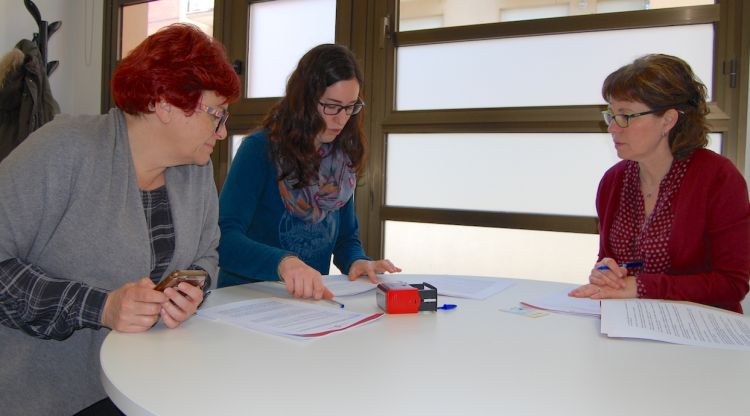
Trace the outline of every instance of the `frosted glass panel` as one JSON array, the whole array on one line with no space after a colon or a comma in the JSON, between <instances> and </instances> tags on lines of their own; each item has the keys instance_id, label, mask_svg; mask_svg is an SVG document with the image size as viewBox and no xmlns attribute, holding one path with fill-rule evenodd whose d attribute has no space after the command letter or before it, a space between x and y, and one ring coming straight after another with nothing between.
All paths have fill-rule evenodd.
<instances>
[{"instance_id":1,"label":"frosted glass panel","mask_svg":"<svg viewBox=\"0 0 750 416\"><path fill-rule=\"evenodd\" d=\"M403 31L465 25L511 21L601 13L643 10L698 5L713 4L713 0L543 0L399 0L399 30ZM424 25L427 21L431 25Z\"/></svg>"},{"instance_id":2,"label":"frosted glass panel","mask_svg":"<svg viewBox=\"0 0 750 416\"><path fill-rule=\"evenodd\" d=\"M650 2L642 0L608 0L602 1L600 0L596 2L596 13L603 13L650 9ZM678 3L708 4L712 4L714 1L697 1L691 2L687 1ZM688 4L681 4L665 6L668 7L673 7L681 5L690 5Z\"/></svg>"},{"instance_id":3,"label":"frosted glass panel","mask_svg":"<svg viewBox=\"0 0 750 416\"><path fill-rule=\"evenodd\" d=\"M386 257L402 268L404 273L423 274L453 274L520 278L581 284L586 283L591 269L596 260L598 249L598 234L585 234L507 229L386 221L385 226L384 251Z\"/></svg>"},{"instance_id":4,"label":"frosted glass panel","mask_svg":"<svg viewBox=\"0 0 750 416\"><path fill-rule=\"evenodd\" d=\"M569 5L555 5L553 6L527 7L500 9L500 16L499 21L513 21L537 19L556 17L566 16L568 15Z\"/></svg>"},{"instance_id":5,"label":"frosted glass panel","mask_svg":"<svg viewBox=\"0 0 750 416\"><path fill-rule=\"evenodd\" d=\"M678 56L687 61L711 92L714 30L711 24L610 31L500 39L402 47L398 49L396 104L398 110L573 105L603 104L600 91L605 77L621 66L647 53L664 53Z\"/></svg>"},{"instance_id":6,"label":"frosted glass panel","mask_svg":"<svg viewBox=\"0 0 750 416\"><path fill-rule=\"evenodd\" d=\"M230 163L232 159L233 160L242 142L247 136L245 135L233 135L229 137L231 147L230 154Z\"/></svg>"},{"instance_id":7,"label":"frosted glass panel","mask_svg":"<svg viewBox=\"0 0 750 416\"><path fill-rule=\"evenodd\" d=\"M186 23L194 25L209 36L213 36L214 6L214 0L157 0L122 6L121 49L122 57L127 55L148 36L154 33L159 29L174 23Z\"/></svg>"},{"instance_id":8,"label":"frosted glass panel","mask_svg":"<svg viewBox=\"0 0 750 416\"><path fill-rule=\"evenodd\" d=\"M395 206L528 213L595 216L595 197L599 181L606 170L619 161L608 133L447 133L443 134L390 134L387 140L386 205ZM719 154L721 146L721 134L710 134L710 148Z\"/></svg>"},{"instance_id":9,"label":"frosted glass panel","mask_svg":"<svg viewBox=\"0 0 750 416\"><path fill-rule=\"evenodd\" d=\"M288 77L294 69L302 55L314 46L323 43L335 43L336 0L276 0L250 4L249 19L248 84L247 96L251 98L283 96Z\"/></svg>"}]
</instances>

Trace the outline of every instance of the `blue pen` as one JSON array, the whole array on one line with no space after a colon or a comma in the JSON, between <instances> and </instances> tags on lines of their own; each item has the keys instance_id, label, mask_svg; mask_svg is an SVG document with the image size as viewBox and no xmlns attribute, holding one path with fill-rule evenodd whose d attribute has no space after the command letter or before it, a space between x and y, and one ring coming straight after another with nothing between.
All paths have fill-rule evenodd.
<instances>
[{"instance_id":1,"label":"blue pen","mask_svg":"<svg viewBox=\"0 0 750 416\"><path fill-rule=\"evenodd\" d=\"M344 304L332 299L324 299L327 301L334 304L339 306L339 308L345 308L345 306Z\"/></svg>"},{"instance_id":2,"label":"blue pen","mask_svg":"<svg viewBox=\"0 0 750 416\"><path fill-rule=\"evenodd\" d=\"M633 268L640 267L644 266L642 261L632 261L634 262L629 262L619 263L620 268L621 267L628 268ZM595 269L600 270L606 270L610 269L608 266L604 265L600 266L599 266Z\"/></svg>"},{"instance_id":3,"label":"blue pen","mask_svg":"<svg viewBox=\"0 0 750 416\"><path fill-rule=\"evenodd\" d=\"M457 308L457 305L453 304L443 304L442 306L438 307L437 308L437 309L444 310L449 310Z\"/></svg>"}]
</instances>

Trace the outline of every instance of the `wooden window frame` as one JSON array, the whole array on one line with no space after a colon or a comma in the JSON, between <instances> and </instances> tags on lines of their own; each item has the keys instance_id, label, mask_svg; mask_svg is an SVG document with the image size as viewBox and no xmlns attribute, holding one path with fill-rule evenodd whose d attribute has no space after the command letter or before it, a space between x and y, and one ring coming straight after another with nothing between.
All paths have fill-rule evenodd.
<instances>
[{"instance_id":1,"label":"wooden window frame","mask_svg":"<svg viewBox=\"0 0 750 416\"><path fill-rule=\"evenodd\" d=\"M383 254L383 232L385 221L397 221L579 233L598 233L596 217L521 213L397 207L385 205L386 163L386 139L389 133L437 133L454 132L499 133L517 132L528 133L606 133L606 127L601 120L601 105L397 111L395 107L395 80L396 48L405 46L501 38L694 24L714 23L715 27L713 91L709 119L713 132L723 133L722 152L744 171L747 117L748 41L748 5L743 7L742 2L729 0L718 4L665 9L574 16L524 21L494 23L388 33L375 29L369 35L382 40L371 44L375 62L383 63L374 68L373 94L369 98L373 126L368 174L374 181L366 184L370 205L367 215L373 219L362 234L369 254L377 257ZM385 26L396 27L398 19L398 0L390 0L378 6L374 21L388 22ZM729 68L736 68L737 75L732 88L729 84Z\"/></svg>"},{"instance_id":2,"label":"wooden window frame","mask_svg":"<svg viewBox=\"0 0 750 416\"><path fill-rule=\"evenodd\" d=\"M384 221L399 221L583 233L597 233L597 225L594 217L394 207L385 205L385 184L386 138L389 133L500 132L606 132L600 117L601 105L540 107L395 111L395 70L396 48L400 46L499 38L706 23L715 23L713 100L710 104L712 132L723 133L722 152L744 171L747 128L749 55L750 47L750 7L739 0L722 0L719 4L677 8L563 17L538 20L484 24L402 32L394 31L398 20L398 0L337 0L336 42L350 47L361 62L365 79L363 91L369 102L364 121L370 147L367 170L355 193L361 236L366 251L374 258L382 258ZM231 61L242 64L242 91L246 91L245 83L248 10L254 0L214 0L214 36L226 46ZM121 6L139 3L147 0L105 0L104 11L102 82L102 113L112 107L109 81L117 61L122 20ZM229 136L245 134L257 127L265 114L278 98L243 99L230 107ZM221 189L230 161L230 140L220 141L212 157L217 187Z\"/></svg>"}]
</instances>

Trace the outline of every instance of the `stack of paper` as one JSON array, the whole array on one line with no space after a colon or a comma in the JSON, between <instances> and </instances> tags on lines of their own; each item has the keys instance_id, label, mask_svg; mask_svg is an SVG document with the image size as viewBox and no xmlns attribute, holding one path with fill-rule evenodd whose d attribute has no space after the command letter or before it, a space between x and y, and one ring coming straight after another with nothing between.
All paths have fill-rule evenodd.
<instances>
[{"instance_id":1,"label":"stack of paper","mask_svg":"<svg viewBox=\"0 0 750 416\"><path fill-rule=\"evenodd\" d=\"M398 274L388 275L379 274L378 279L382 282L404 282L409 284L428 283L436 287L439 295L481 300L489 297L513 285L512 281L497 278L474 276ZM377 285L372 283L365 277L361 277L351 282L346 275L328 275L323 277L323 283L336 297L356 295L375 289ZM283 282L260 282L253 285L256 287L278 296L284 296L286 289Z\"/></svg>"},{"instance_id":2,"label":"stack of paper","mask_svg":"<svg viewBox=\"0 0 750 416\"><path fill-rule=\"evenodd\" d=\"M578 298L568 296L568 289L565 292L555 293L536 300L528 301L522 301L521 304L534 308L548 311L591 316L600 316L600 301L587 298Z\"/></svg>"},{"instance_id":3,"label":"stack of paper","mask_svg":"<svg viewBox=\"0 0 750 416\"><path fill-rule=\"evenodd\" d=\"M377 285L372 283L366 278L360 278L350 282L347 275L327 275L322 277L324 285L332 292L335 297L356 295L370 291L375 289ZM276 281L261 282L253 283L253 288L262 290L275 296L283 297L288 295L288 291L284 282Z\"/></svg>"},{"instance_id":4,"label":"stack of paper","mask_svg":"<svg viewBox=\"0 0 750 416\"><path fill-rule=\"evenodd\" d=\"M406 274L396 274L394 275L379 275L378 278L384 282L396 282L400 281L411 284L414 284L426 282L436 287L439 295L480 300L485 299L513 285L513 281L489 277L450 275L428 275Z\"/></svg>"},{"instance_id":5,"label":"stack of paper","mask_svg":"<svg viewBox=\"0 0 750 416\"><path fill-rule=\"evenodd\" d=\"M601 325L601 333L613 337L636 338L649 339L679 344L731 349L750 350L750 317L723 310L688 302L678 302L642 299L628 299L626 300L603 300L601 307L602 316Z\"/></svg>"},{"instance_id":6,"label":"stack of paper","mask_svg":"<svg viewBox=\"0 0 750 416\"><path fill-rule=\"evenodd\" d=\"M341 296L349 296L367 292L375 289L377 285L372 283L366 278L360 278L353 281L350 281L347 275L328 275L323 277L323 283L336 297Z\"/></svg>"},{"instance_id":7,"label":"stack of paper","mask_svg":"<svg viewBox=\"0 0 750 416\"><path fill-rule=\"evenodd\" d=\"M248 329L295 338L304 338L317 337L344 330L379 318L383 313L366 314L334 308L321 306L298 301L275 298L263 298L236 302L199 310L198 315L202 317L227 323Z\"/></svg>"}]
</instances>

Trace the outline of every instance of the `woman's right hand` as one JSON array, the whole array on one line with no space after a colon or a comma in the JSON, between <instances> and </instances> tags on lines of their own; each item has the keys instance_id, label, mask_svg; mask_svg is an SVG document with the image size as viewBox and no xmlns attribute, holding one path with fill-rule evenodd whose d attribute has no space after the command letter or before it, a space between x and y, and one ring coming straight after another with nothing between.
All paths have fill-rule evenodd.
<instances>
[{"instance_id":1,"label":"woman's right hand","mask_svg":"<svg viewBox=\"0 0 750 416\"><path fill-rule=\"evenodd\" d=\"M589 278L590 283L599 286L605 286L614 289L624 289L626 285L624 280L627 276L628 272L626 268L619 265L614 259L605 257L594 265Z\"/></svg>"},{"instance_id":2,"label":"woman's right hand","mask_svg":"<svg viewBox=\"0 0 750 416\"><path fill-rule=\"evenodd\" d=\"M135 283L128 283L108 294L102 315L102 325L111 329L123 332L143 332L152 327L158 321L163 302L169 301L164 293L152 289L156 286L148 277L144 277Z\"/></svg>"},{"instance_id":3,"label":"woman's right hand","mask_svg":"<svg viewBox=\"0 0 750 416\"><path fill-rule=\"evenodd\" d=\"M333 299L333 294L323 284L323 280L321 274L316 270L306 264L298 258L293 256L283 258L279 266L279 275L286 285L288 292L296 298L312 298L319 300L323 298L328 299Z\"/></svg>"}]
</instances>

